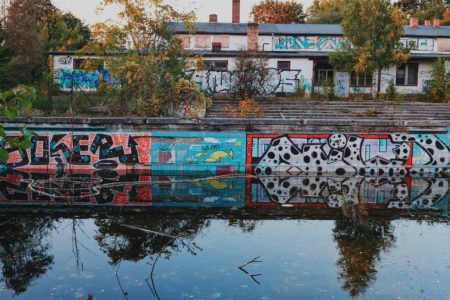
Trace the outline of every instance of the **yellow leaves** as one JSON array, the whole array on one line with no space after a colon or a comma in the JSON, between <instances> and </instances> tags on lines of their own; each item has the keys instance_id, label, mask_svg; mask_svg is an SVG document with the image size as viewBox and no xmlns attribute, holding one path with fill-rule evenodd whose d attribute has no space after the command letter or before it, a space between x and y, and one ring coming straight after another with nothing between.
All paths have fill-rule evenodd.
<instances>
[{"instance_id":1,"label":"yellow leaves","mask_svg":"<svg viewBox=\"0 0 450 300\"><path fill-rule=\"evenodd\" d=\"M400 26L406 23L407 17L406 13L396 6L393 6L391 10L391 17L394 23L395 24L399 26Z\"/></svg>"}]
</instances>

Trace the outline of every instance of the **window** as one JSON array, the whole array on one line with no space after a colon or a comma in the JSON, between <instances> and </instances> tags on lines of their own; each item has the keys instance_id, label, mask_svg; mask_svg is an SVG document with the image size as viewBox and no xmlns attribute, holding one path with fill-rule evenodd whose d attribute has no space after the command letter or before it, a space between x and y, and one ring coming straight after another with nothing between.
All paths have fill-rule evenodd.
<instances>
[{"instance_id":1,"label":"window","mask_svg":"<svg viewBox=\"0 0 450 300\"><path fill-rule=\"evenodd\" d=\"M402 85L417 86L418 80L418 64L416 63L411 63L400 66L397 67L396 78L396 85Z\"/></svg>"},{"instance_id":2,"label":"window","mask_svg":"<svg viewBox=\"0 0 450 300\"><path fill-rule=\"evenodd\" d=\"M333 82L334 72L333 68L329 63L325 62L317 62L315 66L314 77L314 84L317 86L323 86L326 81L328 81Z\"/></svg>"},{"instance_id":3,"label":"window","mask_svg":"<svg viewBox=\"0 0 450 300\"><path fill-rule=\"evenodd\" d=\"M360 73L352 72L351 74L351 78L350 85L354 87L370 87L372 84L372 73Z\"/></svg>"},{"instance_id":4,"label":"window","mask_svg":"<svg viewBox=\"0 0 450 300\"><path fill-rule=\"evenodd\" d=\"M79 58L75 58L73 61L73 65L74 69L83 69L81 70L88 69L101 69L105 66L102 65L104 64L103 60L97 59Z\"/></svg>"},{"instance_id":5,"label":"window","mask_svg":"<svg viewBox=\"0 0 450 300\"><path fill-rule=\"evenodd\" d=\"M228 69L228 61L226 60L220 60L216 61L210 60L205 60L204 63L204 68L205 70L220 71L227 71Z\"/></svg>"},{"instance_id":6,"label":"window","mask_svg":"<svg viewBox=\"0 0 450 300\"><path fill-rule=\"evenodd\" d=\"M212 51L215 52L220 52L222 47L220 42L213 42L212 45Z\"/></svg>"},{"instance_id":7,"label":"window","mask_svg":"<svg viewBox=\"0 0 450 300\"><path fill-rule=\"evenodd\" d=\"M277 64L277 69L280 70L290 70L291 68L291 62L289 61L278 61Z\"/></svg>"}]
</instances>

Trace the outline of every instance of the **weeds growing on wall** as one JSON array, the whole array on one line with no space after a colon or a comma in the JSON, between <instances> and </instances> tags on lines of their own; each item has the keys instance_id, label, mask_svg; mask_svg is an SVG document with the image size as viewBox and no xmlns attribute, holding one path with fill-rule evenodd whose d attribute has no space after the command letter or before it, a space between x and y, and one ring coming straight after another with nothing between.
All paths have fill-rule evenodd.
<instances>
[{"instance_id":1,"label":"weeds growing on wall","mask_svg":"<svg viewBox=\"0 0 450 300\"><path fill-rule=\"evenodd\" d=\"M239 104L237 110L235 107L229 106L227 108L227 114L232 117L239 117L243 118L248 117L262 117L263 115L263 111L258 104L256 100L252 98L247 97L239 101Z\"/></svg>"},{"instance_id":2,"label":"weeds growing on wall","mask_svg":"<svg viewBox=\"0 0 450 300\"><path fill-rule=\"evenodd\" d=\"M9 119L12 120L18 117L21 113L23 114L29 111L32 107L32 103L36 98L36 91L34 88L27 86L20 86L0 93L0 113ZM7 136L2 125L0 123L0 163L4 163L8 161L9 151L7 150L18 149L21 153L31 146L31 138L34 134L24 128L20 130L22 134L21 136L11 137L13 136Z\"/></svg>"},{"instance_id":3,"label":"weeds growing on wall","mask_svg":"<svg viewBox=\"0 0 450 300\"><path fill-rule=\"evenodd\" d=\"M386 89L386 93L379 98L382 98L388 101L393 101L400 102L404 100L404 96L398 93L396 88L394 79L391 79L389 82L388 86Z\"/></svg>"}]
</instances>

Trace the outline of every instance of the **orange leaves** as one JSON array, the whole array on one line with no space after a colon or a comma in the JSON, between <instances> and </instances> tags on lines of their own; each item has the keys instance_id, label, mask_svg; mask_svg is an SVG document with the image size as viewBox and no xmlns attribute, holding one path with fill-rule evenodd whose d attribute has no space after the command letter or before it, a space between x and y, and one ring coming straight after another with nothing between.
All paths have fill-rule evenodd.
<instances>
[{"instance_id":1,"label":"orange leaves","mask_svg":"<svg viewBox=\"0 0 450 300\"><path fill-rule=\"evenodd\" d=\"M255 17L255 21L258 23L282 23L286 24L295 23L304 23L305 17L303 10L302 4L292 1L265 0L258 4L253 6L252 13Z\"/></svg>"}]
</instances>

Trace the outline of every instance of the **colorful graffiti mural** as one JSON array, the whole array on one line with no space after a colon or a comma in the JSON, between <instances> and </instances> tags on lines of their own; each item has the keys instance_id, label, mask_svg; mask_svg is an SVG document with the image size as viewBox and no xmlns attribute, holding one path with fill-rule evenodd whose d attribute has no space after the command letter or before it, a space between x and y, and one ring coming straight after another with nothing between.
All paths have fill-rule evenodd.
<instances>
[{"instance_id":1,"label":"colorful graffiti mural","mask_svg":"<svg viewBox=\"0 0 450 300\"><path fill-rule=\"evenodd\" d=\"M154 172L160 172L164 173L171 172L203 172L222 173L245 172L245 134L240 133L200 132L152 132L151 170Z\"/></svg>"},{"instance_id":2,"label":"colorful graffiti mural","mask_svg":"<svg viewBox=\"0 0 450 300\"><path fill-rule=\"evenodd\" d=\"M281 51L306 50L336 50L341 49L344 42L344 37L328 36L278 36L273 38L274 50Z\"/></svg>"},{"instance_id":3,"label":"colorful graffiti mural","mask_svg":"<svg viewBox=\"0 0 450 300\"><path fill-rule=\"evenodd\" d=\"M245 173L260 175L286 174L306 176L310 175L333 174L340 176L384 176L396 176L434 174L443 174L449 170L450 160L450 142L448 132L436 133L352 134L337 133L329 134L254 134L242 132L173 132L165 131L117 133L104 131L90 131L86 129L72 132L60 131L37 131L38 135L33 137L30 149L22 153L8 148L10 154L7 164L2 168L22 170L35 170L44 169L64 171L69 170L142 170L165 174L185 172L206 172L214 174Z\"/></svg>"},{"instance_id":4,"label":"colorful graffiti mural","mask_svg":"<svg viewBox=\"0 0 450 300\"><path fill-rule=\"evenodd\" d=\"M100 83L102 81L111 86L118 84L118 83L111 75L107 70L102 68L96 71L90 71L78 69L56 69L54 72L54 79L58 86L61 91L69 91L73 90L77 91L81 90L86 92L97 91ZM65 60L68 58L64 58Z\"/></svg>"},{"instance_id":5,"label":"colorful graffiti mural","mask_svg":"<svg viewBox=\"0 0 450 300\"><path fill-rule=\"evenodd\" d=\"M268 175L286 173L293 175L302 175L332 173L341 176L355 175L382 176L383 174L404 176L408 174L440 173L444 172L450 166L450 150L447 135L425 134L400 134L378 135L373 134L363 135L351 135L338 133L329 135L300 134L286 135L267 135L261 134L247 135L247 144L252 148L247 150L247 173L262 174Z\"/></svg>"},{"instance_id":6,"label":"colorful graffiti mural","mask_svg":"<svg viewBox=\"0 0 450 300\"><path fill-rule=\"evenodd\" d=\"M30 149L22 153L17 150L7 149L9 153L8 163L3 167L19 170L30 170L49 169L61 171L75 169L79 170L112 169L125 169L129 168L138 169L148 169L150 164L150 136L146 133L119 133L97 132L93 133L89 132L39 132L38 136L32 137ZM14 136L14 132L9 135Z\"/></svg>"}]
</instances>

